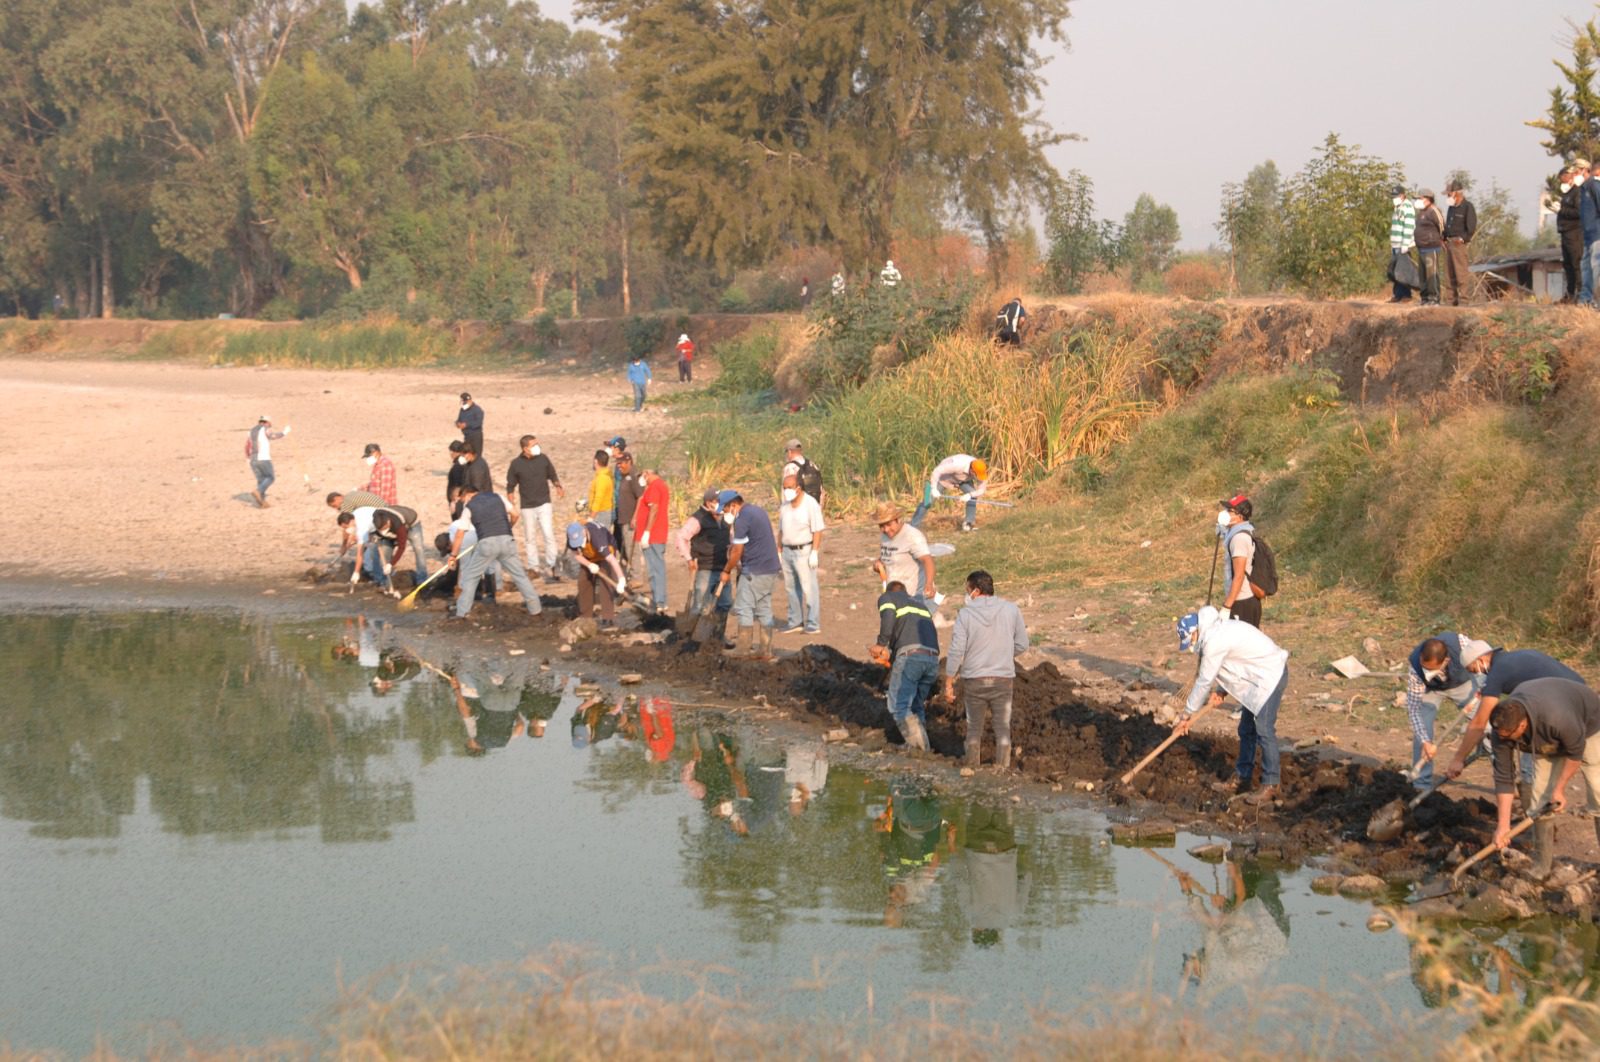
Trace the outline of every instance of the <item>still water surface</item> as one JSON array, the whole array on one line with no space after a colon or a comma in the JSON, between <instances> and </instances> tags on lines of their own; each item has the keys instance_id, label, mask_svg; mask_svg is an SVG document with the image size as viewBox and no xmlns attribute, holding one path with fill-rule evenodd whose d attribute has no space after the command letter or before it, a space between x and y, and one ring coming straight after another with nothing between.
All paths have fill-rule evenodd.
<instances>
[{"instance_id":1,"label":"still water surface","mask_svg":"<svg viewBox=\"0 0 1600 1062\"><path fill-rule=\"evenodd\" d=\"M539 673L532 659L435 661L460 682L460 692L374 627L162 612L12 615L0 623L0 1043L81 1052L99 1036L135 1048L152 1027L233 1043L315 1037L314 1017L345 984L402 964L493 964L574 942L635 965L665 960L730 967L732 983L802 1015L860 1015L870 987L880 1010L934 995L963 997L979 1018L1019 1017L1041 1000L1070 1008L1088 996L1144 986L1210 1003L1257 983L1376 992L1397 1011L1423 1007L1403 936L1366 932L1367 906L1309 892L1310 872L1206 865L1183 854L1194 838L1157 854L1107 845L1102 817L1085 808L1046 813L941 796L912 783L829 764L822 745L763 737L718 717L585 702L573 679ZM821 968L827 987L792 991Z\"/></svg>"}]
</instances>

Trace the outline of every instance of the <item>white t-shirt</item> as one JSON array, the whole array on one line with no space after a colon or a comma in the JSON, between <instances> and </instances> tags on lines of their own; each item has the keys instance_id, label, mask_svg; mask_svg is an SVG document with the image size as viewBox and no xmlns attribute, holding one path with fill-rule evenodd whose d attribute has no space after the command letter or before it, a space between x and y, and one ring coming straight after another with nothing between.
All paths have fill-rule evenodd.
<instances>
[{"instance_id":1,"label":"white t-shirt","mask_svg":"<svg viewBox=\"0 0 1600 1062\"><path fill-rule=\"evenodd\" d=\"M826 529L820 505L808 494L801 490L799 507L789 502L782 504L779 509L781 544L786 546L811 545L813 535Z\"/></svg>"},{"instance_id":2,"label":"white t-shirt","mask_svg":"<svg viewBox=\"0 0 1600 1062\"><path fill-rule=\"evenodd\" d=\"M922 567L919 560L931 553L925 535L918 529L906 523L895 536L880 535L880 561L887 572L887 581L898 581L903 583L909 592L916 594Z\"/></svg>"},{"instance_id":3,"label":"white t-shirt","mask_svg":"<svg viewBox=\"0 0 1600 1062\"><path fill-rule=\"evenodd\" d=\"M462 516L448 525L447 532L453 542L457 533L464 532L461 544L460 550L465 551L468 547L475 546L478 540L477 533L470 517L470 513L463 509Z\"/></svg>"},{"instance_id":4,"label":"white t-shirt","mask_svg":"<svg viewBox=\"0 0 1600 1062\"><path fill-rule=\"evenodd\" d=\"M355 508L352 513L354 521L353 526L357 543L365 543L368 539L373 530L376 507L367 506Z\"/></svg>"},{"instance_id":5,"label":"white t-shirt","mask_svg":"<svg viewBox=\"0 0 1600 1062\"><path fill-rule=\"evenodd\" d=\"M271 461L271 429L265 425L259 425L252 431L254 450L253 459L262 462Z\"/></svg>"}]
</instances>

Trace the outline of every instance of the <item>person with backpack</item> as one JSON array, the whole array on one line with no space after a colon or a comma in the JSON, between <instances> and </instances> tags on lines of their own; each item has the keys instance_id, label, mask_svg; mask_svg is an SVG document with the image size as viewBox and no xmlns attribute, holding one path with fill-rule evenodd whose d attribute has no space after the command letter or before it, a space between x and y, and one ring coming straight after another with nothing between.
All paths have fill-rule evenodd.
<instances>
[{"instance_id":1,"label":"person with backpack","mask_svg":"<svg viewBox=\"0 0 1600 1062\"><path fill-rule=\"evenodd\" d=\"M1261 625L1263 599L1277 591L1277 577L1275 559L1269 546L1259 538L1250 520L1253 513L1253 504L1243 493L1219 502L1218 530L1227 560L1227 576L1223 607L1231 618L1241 620L1259 629Z\"/></svg>"},{"instance_id":2,"label":"person with backpack","mask_svg":"<svg viewBox=\"0 0 1600 1062\"><path fill-rule=\"evenodd\" d=\"M999 311L996 319L997 337L1002 344L1021 345L1021 325L1028 317L1019 295L1006 303Z\"/></svg>"},{"instance_id":3,"label":"person with backpack","mask_svg":"<svg viewBox=\"0 0 1600 1062\"><path fill-rule=\"evenodd\" d=\"M796 477L800 490L809 495L821 506L824 501L823 477L816 464L804 456L801 440L792 437L785 443L786 459L780 479L785 479L792 475Z\"/></svg>"},{"instance_id":4,"label":"person with backpack","mask_svg":"<svg viewBox=\"0 0 1600 1062\"><path fill-rule=\"evenodd\" d=\"M256 486L251 495L259 508L269 507L265 494L276 479L271 456L271 442L286 437L292 429L287 425L282 432L271 432L271 421L267 415L261 415L256 425L250 430L245 447L245 454L256 480Z\"/></svg>"}]
</instances>

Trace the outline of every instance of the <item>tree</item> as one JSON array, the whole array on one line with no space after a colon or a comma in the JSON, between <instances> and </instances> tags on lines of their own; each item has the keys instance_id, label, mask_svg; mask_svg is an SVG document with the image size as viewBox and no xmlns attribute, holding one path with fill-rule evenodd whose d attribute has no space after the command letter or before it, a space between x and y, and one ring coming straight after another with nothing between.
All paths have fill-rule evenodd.
<instances>
[{"instance_id":1,"label":"tree","mask_svg":"<svg viewBox=\"0 0 1600 1062\"><path fill-rule=\"evenodd\" d=\"M1033 116L1042 85L1036 39L1059 39L1069 0L905 0L892 4L833 4L802 0L734 0L720 5L681 0L584 0L578 11L618 29L618 71L627 83L636 139L628 153L629 168L666 244L727 267L761 262L786 244L836 244L850 263L877 262L890 254L895 209L908 174L925 170L941 176L940 200L956 215L996 243L1022 190L1041 187L1051 172L1042 149L1059 138L1043 130Z\"/></svg>"},{"instance_id":2,"label":"tree","mask_svg":"<svg viewBox=\"0 0 1600 1062\"><path fill-rule=\"evenodd\" d=\"M1080 171L1072 170L1053 187L1045 223L1048 246L1047 270L1056 291L1062 294L1076 294L1081 292L1084 280L1095 273L1113 267L1117 258L1120 234L1112 223L1096 217L1092 179Z\"/></svg>"},{"instance_id":3,"label":"tree","mask_svg":"<svg viewBox=\"0 0 1600 1062\"><path fill-rule=\"evenodd\" d=\"M1270 159L1252 169L1242 182L1229 182L1222 187L1220 219L1215 226L1228 251L1230 290L1251 294L1269 290L1276 278L1274 268L1282 234L1280 173L1274 162Z\"/></svg>"},{"instance_id":4,"label":"tree","mask_svg":"<svg viewBox=\"0 0 1600 1062\"><path fill-rule=\"evenodd\" d=\"M1136 290L1158 281L1161 274L1172 261L1181 232L1175 210L1167 205L1157 203L1151 195L1142 193L1124 220L1119 249L1119 259L1130 267L1130 283Z\"/></svg>"},{"instance_id":5,"label":"tree","mask_svg":"<svg viewBox=\"0 0 1600 1062\"><path fill-rule=\"evenodd\" d=\"M1329 133L1319 153L1285 185L1282 197L1283 234L1277 261L1280 274L1316 297L1341 297L1367 290L1378 281L1388 257L1388 223L1391 213L1390 186L1405 183L1400 166L1360 153L1359 146L1345 146L1336 134Z\"/></svg>"},{"instance_id":6,"label":"tree","mask_svg":"<svg viewBox=\"0 0 1600 1062\"><path fill-rule=\"evenodd\" d=\"M1533 246L1533 240L1521 230L1519 213L1513 203L1510 193L1496 182L1492 182L1487 190L1480 196L1475 194L1474 183L1470 172L1459 169L1449 172L1445 186L1458 181L1475 208L1478 226L1470 247L1472 260L1481 260L1524 251ZM1441 209L1447 205L1441 202Z\"/></svg>"},{"instance_id":7,"label":"tree","mask_svg":"<svg viewBox=\"0 0 1600 1062\"><path fill-rule=\"evenodd\" d=\"M1559 59L1553 61L1564 80L1550 91L1550 105L1544 117L1526 123L1532 127L1543 130L1549 135L1541 144L1551 156L1568 160L1579 157L1593 159L1600 155L1600 89L1595 85L1596 63L1600 56L1600 23L1593 18L1581 25L1571 22L1570 60L1565 62Z\"/></svg>"}]
</instances>

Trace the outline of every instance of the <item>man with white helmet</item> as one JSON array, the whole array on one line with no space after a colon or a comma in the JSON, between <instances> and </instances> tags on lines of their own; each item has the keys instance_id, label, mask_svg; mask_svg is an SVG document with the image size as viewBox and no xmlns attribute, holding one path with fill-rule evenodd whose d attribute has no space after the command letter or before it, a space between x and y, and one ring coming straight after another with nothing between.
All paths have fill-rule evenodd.
<instances>
[{"instance_id":1,"label":"man with white helmet","mask_svg":"<svg viewBox=\"0 0 1600 1062\"><path fill-rule=\"evenodd\" d=\"M1276 733L1276 717L1286 689L1288 654L1260 630L1241 620L1225 618L1215 607L1206 606L1181 618L1177 623L1180 651L1194 651L1200 658L1199 669L1184 710L1173 730L1180 736L1190 731L1194 715L1207 703L1216 708L1231 693L1243 707L1239 722L1240 753L1236 762L1235 792L1242 793L1249 789L1258 746L1262 757L1262 787L1245 799L1252 804L1265 805L1276 799L1280 778L1280 757Z\"/></svg>"},{"instance_id":2,"label":"man with white helmet","mask_svg":"<svg viewBox=\"0 0 1600 1062\"><path fill-rule=\"evenodd\" d=\"M894 289L903 277L892 260L887 260L885 266L880 272L880 281L884 287Z\"/></svg>"},{"instance_id":3,"label":"man with white helmet","mask_svg":"<svg viewBox=\"0 0 1600 1062\"><path fill-rule=\"evenodd\" d=\"M678 357L679 382L692 382L692 363L696 346L686 333L680 335L675 346Z\"/></svg>"},{"instance_id":4,"label":"man with white helmet","mask_svg":"<svg viewBox=\"0 0 1600 1062\"><path fill-rule=\"evenodd\" d=\"M989 476L989 467L986 460L966 454L954 454L941 461L931 473L922 498L912 517L911 526L920 530L924 519L933 501L940 498L961 498L966 502L962 531L976 531L977 498L985 492Z\"/></svg>"}]
</instances>

